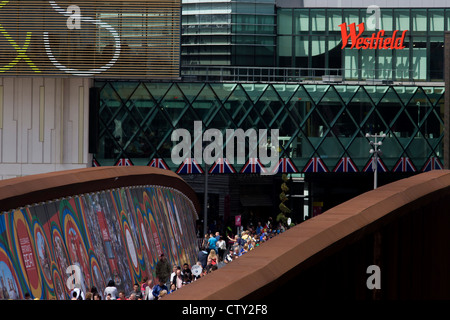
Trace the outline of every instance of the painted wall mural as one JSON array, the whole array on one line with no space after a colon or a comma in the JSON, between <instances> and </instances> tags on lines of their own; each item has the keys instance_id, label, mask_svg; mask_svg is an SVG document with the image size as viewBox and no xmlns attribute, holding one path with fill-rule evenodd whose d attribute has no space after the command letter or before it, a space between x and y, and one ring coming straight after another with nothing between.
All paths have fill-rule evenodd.
<instances>
[{"instance_id":1,"label":"painted wall mural","mask_svg":"<svg viewBox=\"0 0 450 320\"><path fill-rule=\"evenodd\" d=\"M85 292L95 285L101 294L109 281L113 279L120 290L131 293L134 283L142 283L144 277L153 278L156 284L155 268L161 254L165 255L172 264L196 263L197 254L197 243L195 231L195 210L191 201L180 192L172 188L153 186L116 189L66 198L51 202L47 202L6 212L0 215L0 299L21 299L26 292L39 299L69 299L70 290L66 284L70 274L65 273L70 265L76 265L82 269L82 288Z\"/></svg>"}]
</instances>

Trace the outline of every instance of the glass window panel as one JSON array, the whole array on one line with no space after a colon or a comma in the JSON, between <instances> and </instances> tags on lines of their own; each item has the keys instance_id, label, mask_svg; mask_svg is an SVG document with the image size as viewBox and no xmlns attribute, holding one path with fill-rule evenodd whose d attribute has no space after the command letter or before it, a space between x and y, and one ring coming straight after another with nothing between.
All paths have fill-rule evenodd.
<instances>
[{"instance_id":1,"label":"glass window panel","mask_svg":"<svg viewBox=\"0 0 450 320\"><path fill-rule=\"evenodd\" d=\"M292 10L280 10L278 13L278 33L281 34L292 34L292 20L293 16L292 14Z\"/></svg>"},{"instance_id":2,"label":"glass window panel","mask_svg":"<svg viewBox=\"0 0 450 320\"><path fill-rule=\"evenodd\" d=\"M402 50L396 50L396 61L395 65L396 75L397 80L408 80L409 78L409 70L410 64L409 53L410 49L406 48Z\"/></svg>"},{"instance_id":3,"label":"glass window panel","mask_svg":"<svg viewBox=\"0 0 450 320\"><path fill-rule=\"evenodd\" d=\"M211 23L215 24L218 23L231 23L230 15L229 14L223 15L216 14L211 16Z\"/></svg>"},{"instance_id":4,"label":"glass window panel","mask_svg":"<svg viewBox=\"0 0 450 320\"><path fill-rule=\"evenodd\" d=\"M273 26L263 26L259 25L261 26L255 26L255 33L258 34L274 35L275 37L275 27Z\"/></svg>"},{"instance_id":5,"label":"glass window panel","mask_svg":"<svg viewBox=\"0 0 450 320\"><path fill-rule=\"evenodd\" d=\"M322 75L322 72L325 67L325 63L326 43L326 37L315 37L313 36L311 40L311 67L317 69L322 69L319 71L315 70L315 75L318 76Z\"/></svg>"},{"instance_id":6,"label":"glass window panel","mask_svg":"<svg viewBox=\"0 0 450 320\"><path fill-rule=\"evenodd\" d=\"M427 29L427 13L425 9L415 10L413 9L411 14L413 31L426 31ZM404 30L408 28L404 28L403 30Z\"/></svg>"},{"instance_id":7,"label":"glass window panel","mask_svg":"<svg viewBox=\"0 0 450 320\"><path fill-rule=\"evenodd\" d=\"M201 16L199 15L190 15L188 16L187 17L187 22L190 24L195 24L199 23L199 20ZM184 17L186 17L185 15Z\"/></svg>"},{"instance_id":8,"label":"glass window panel","mask_svg":"<svg viewBox=\"0 0 450 320\"><path fill-rule=\"evenodd\" d=\"M340 31L340 29L339 25L343 23L342 12L341 10L328 10L327 14L328 16L328 30L331 31Z\"/></svg>"},{"instance_id":9,"label":"glass window panel","mask_svg":"<svg viewBox=\"0 0 450 320\"><path fill-rule=\"evenodd\" d=\"M379 50L378 55L378 57L377 78L382 79L391 79L392 77L392 50Z\"/></svg>"},{"instance_id":10,"label":"glass window panel","mask_svg":"<svg viewBox=\"0 0 450 320\"><path fill-rule=\"evenodd\" d=\"M344 57L345 77L347 79L353 79L358 78L358 50L348 49L350 48L345 48L344 51Z\"/></svg>"},{"instance_id":11,"label":"glass window panel","mask_svg":"<svg viewBox=\"0 0 450 320\"><path fill-rule=\"evenodd\" d=\"M254 16L255 18L255 23L258 24L268 24L275 25L275 16L271 15L266 15L268 16L259 15L261 16ZM289 11L289 19L292 20L292 13L293 12Z\"/></svg>"},{"instance_id":12,"label":"glass window panel","mask_svg":"<svg viewBox=\"0 0 450 320\"><path fill-rule=\"evenodd\" d=\"M254 11L258 14L275 14L275 6L270 4L263 4L259 3L255 5L258 8Z\"/></svg>"},{"instance_id":13,"label":"glass window panel","mask_svg":"<svg viewBox=\"0 0 450 320\"><path fill-rule=\"evenodd\" d=\"M202 24L210 24L211 22L211 15L209 14L202 14L204 15L199 15L200 21L198 21Z\"/></svg>"},{"instance_id":14,"label":"glass window panel","mask_svg":"<svg viewBox=\"0 0 450 320\"><path fill-rule=\"evenodd\" d=\"M433 31L444 31L444 12L440 10L441 11L434 10L430 10L429 13L430 29L428 30Z\"/></svg>"},{"instance_id":15,"label":"glass window panel","mask_svg":"<svg viewBox=\"0 0 450 320\"><path fill-rule=\"evenodd\" d=\"M313 37L311 43L311 56L315 56L323 54L326 52L326 44L325 37Z\"/></svg>"},{"instance_id":16,"label":"glass window panel","mask_svg":"<svg viewBox=\"0 0 450 320\"><path fill-rule=\"evenodd\" d=\"M298 33L299 32L309 31L309 13L308 9L302 9L304 10L297 9L299 10L294 10L293 18L294 28L294 34Z\"/></svg>"},{"instance_id":17,"label":"glass window panel","mask_svg":"<svg viewBox=\"0 0 450 320\"><path fill-rule=\"evenodd\" d=\"M413 51L412 68L413 74L413 78L416 80L426 80L427 63L426 58L426 48L415 48Z\"/></svg>"},{"instance_id":18,"label":"glass window panel","mask_svg":"<svg viewBox=\"0 0 450 320\"><path fill-rule=\"evenodd\" d=\"M395 23L395 28L398 30L409 30L410 28L410 19L409 10L396 10L394 11Z\"/></svg>"},{"instance_id":19,"label":"glass window panel","mask_svg":"<svg viewBox=\"0 0 450 320\"><path fill-rule=\"evenodd\" d=\"M347 24L348 25L352 23L354 23L358 24L361 22L359 18L359 11L357 10L351 9L353 10L344 10L344 20Z\"/></svg>"},{"instance_id":20,"label":"glass window panel","mask_svg":"<svg viewBox=\"0 0 450 320\"><path fill-rule=\"evenodd\" d=\"M414 37L413 42L413 55L411 68L413 73L412 77L417 80L426 80L427 67L426 50L426 37Z\"/></svg>"},{"instance_id":21,"label":"glass window panel","mask_svg":"<svg viewBox=\"0 0 450 320\"><path fill-rule=\"evenodd\" d=\"M255 3L233 3L233 10L235 7L235 13L242 14L274 14L274 6L269 4ZM257 10L256 8L257 5Z\"/></svg>"},{"instance_id":22,"label":"glass window panel","mask_svg":"<svg viewBox=\"0 0 450 320\"><path fill-rule=\"evenodd\" d=\"M274 45L274 37L268 36L254 36L254 41L253 43L261 45Z\"/></svg>"},{"instance_id":23,"label":"glass window panel","mask_svg":"<svg viewBox=\"0 0 450 320\"><path fill-rule=\"evenodd\" d=\"M369 49L367 50L361 50L361 63L362 75L361 75L363 79L374 79L376 78L375 69L375 50L371 50Z\"/></svg>"},{"instance_id":24,"label":"glass window panel","mask_svg":"<svg viewBox=\"0 0 450 320\"><path fill-rule=\"evenodd\" d=\"M392 31L393 29L393 19L392 10L390 9L381 9L381 29L382 29L386 31Z\"/></svg>"},{"instance_id":25,"label":"glass window panel","mask_svg":"<svg viewBox=\"0 0 450 320\"><path fill-rule=\"evenodd\" d=\"M298 57L308 57L309 48L309 44L308 37L295 37L295 56Z\"/></svg>"},{"instance_id":26,"label":"glass window panel","mask_svg":"<svg viewBox=\"0 0 450 320\"><path fill-rule=\"evenodd\" d=\"M444 23L446 22L447 24L447 29L446 29L447 31L450 26L450 9L446 9L445 12L445 17L446 21L444 21Z\"/></svg>"},{"instance_id":27,"label":"glass window panel","mask_svg":"<svg viewBox=\"0 0 450 320\"><path fill-rule=\"evenodd\" d=\"M278 52L278 56L291 57L292 55L292 37L290 36L279 36L278 39L278 47L277 45Z\"/></svg>"},{"instance_id":28,"label":"glass window panel","mask_svg":"<svg viewBox=\"0 0 450 320\"><path fill-rule=\"evenodd\" d=\"M325 31L326 29L326 25L325 10L321 9L316 10L312 8L310 15L311 23L311 27L312 31Z\"/></svg>"},{"instance_id":29,"label":"glass window panel","mask_svg":"<svg viewBox=\"0 0 450 320\"><path fill-rule=\"evenodd\" d=\"M258 43L254 41L256 41L256 37L253 35L247 35L243 36L237 36L235 37L236 41L235 43L238 44L253 44ZM260 40L259 38L258 40Z\"/></svg>"},{"instance_id":30,"label":"glass window panel","mask_svg":"<svg viewBox=\"0 0 450 320\"><path fill-rule=\"evenodd\" d=\"M249 15L239 14L237 15L233 15L233 22L239 24L255 24L255 22L256 20L254 15Z\"/></svg>"},{"instance_id":31,"label":"glass window panel","mask_svg":"<svg viewBox=\"0 0 450 320\"><path fill-rule=\"evenodd\" d=\"M335 37L327 37L328 39L328 51L330 51L336 48L340 48L342 45L342 40L339 36L339 38Z\"/></svg>"}]
</instances>

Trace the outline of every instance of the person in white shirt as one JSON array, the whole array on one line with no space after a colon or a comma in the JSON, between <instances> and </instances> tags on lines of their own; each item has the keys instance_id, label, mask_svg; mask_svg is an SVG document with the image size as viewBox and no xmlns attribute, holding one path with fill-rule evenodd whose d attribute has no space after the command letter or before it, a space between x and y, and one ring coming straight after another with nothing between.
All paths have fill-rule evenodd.
<instances>
[{"instance_id":1,"label":"person in white shirt","mask_svg":"<svg viewBox=\"0 0 450 320\"><path fill-rule=\"evenodd\" d=\"M152 281L150 278L147 282L147 285L145 289L143 300L154 300L154 297L152 293L153 289L152 285Z\"/></svg>"},{"instance_id":2,"label":"person in white shirt","mask_svg":"<svg viewBox=\"0 0 450 320\"><path fill-rule=\"evenodd\" d=\"M118 291L113 280L110 280L108 283L108 284L104 291L104 297L106 298L108 295L109 293L111 296L111 300L116 300L118 296Z\"/></svg>"},{"instance_id":3,"label":"person in white shirt","mask_svg":"<svg viewBox=\"0 0 450 320\"><path fill-rule=\"evenodd\" d=\"M217 248L218 248L218 252L219 262L223 261L225 252L226 250L226 243L222 236L216 244Z\"/></svg>"}]
</instances>

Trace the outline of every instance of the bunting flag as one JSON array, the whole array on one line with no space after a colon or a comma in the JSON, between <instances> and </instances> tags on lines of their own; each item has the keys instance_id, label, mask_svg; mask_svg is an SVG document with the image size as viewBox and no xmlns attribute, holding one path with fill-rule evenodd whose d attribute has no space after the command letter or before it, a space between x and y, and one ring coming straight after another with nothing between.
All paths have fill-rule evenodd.
<instances>
[{"instance_id":1,"label":"bunting flag","mask_svg":"<svg viewBox=\"0 0 450 320\"><path fill-rule=\"evenodd\" d=\"M120 158L115 164L115 166L132 166L134 165L130 159L126 158Z\"/></svg>"},{"instance_id":2,"label":"bunting flag","mask_svg":"<svg viewBox=\"0 0 450 320\"><path fill-rule=\"evenodd\" d=\"M380 172L386 172L388 171L385 165L381 159L379 158L377 158L377 171ZM372 169L373 158L371 158L368 162L364 168L363 172L374 172L373 167Z\"/></svg>"},{"instance_id":3,"label":"bunting flag","mask_svg":"<svg viewBox=\"0 0 450 320\"><path fill-rule=\"evenodd\" d=\"M427 162L422 170L422 171L426 172L424 171L438 170L442 170L442 166L443 167L441 163L437 157L431 157Z\"/></svg>"},{"instance_id":4,"label":"bunting flag","mask_svg":"<svg viewBox=\"0 0 450 320\"><path fill-rule=\"evenodd\" d=\"M265 173L267 172L265 168L262 164L258 158L249 158L248 160L242 168L240 172L241 173Z\"/></svg>"},{"instance_id":5,"label":"bunting flag","mask_svg":"<svg viewBox=\"0 0 450 320\"><path fill-rule=\"evenodd\" d=\"M414 165L410 159L409 157L401 157L394 167L392 171L395 172L415 172L417 171Z\"/></svg>"},{"instance_id":6,"label":"bunting flag","mask_svg":"<svg viewBox=\"0 0 450 320\"><path fill-rule=\"evenodd\" d=\"M236 173L236 171L226 158L218 158L211 167L209 171L209 173L213 174L216 173Z\"/></svg>"},{"instance_id":7,"label":"bunting flag","mask_svg":"<svg viewBox=\"0 0 450 320\"><path fill-rule=\"evenodd\" d=\"M169 170L169 168L168 166L162 158L154 158L148 165L148 166L153 167Z\"/></svg>"},{"instance_id":8,"label":"bunting flag","mask_svg":"<svg viewBox=\"0 0 450 320\"><path fill-rule=\"evenodd\" d=\"M194 158L186 158L176 171L177 174L203 174L204 172L202 168L197 162Z\"/></svg>"},{"instance_id":9,"label":"bunting flag","mask_svg":"<svg viewBox=\"0 0 450 320\"><path fill-rule=\"evenodd\" d=\"M284 173L298 173L299 171L294 164L290 158L281 158L278 163L278 164L272 171L272 173L277 173L275 172Z\"/></svg>"},{"instance_id":10,"label":"bunting flag","mask_svg":"<svg viewBox=\"0 0 450 320\"><path fill-rule=\"evenodd\" d=\"M92 160L92 167L100 167L100 165L96 159L95 160L95 156Z\"/></svg>"},{"instance_id":11,"label":"bunting flag","mask_svg":"<svg viewBox=\"0 0 450 320\"><path fill-rule=\"evenodd\" d=\"M338 164L337 165L334 169L333 172L358 172L358 168L357 167L354 163L350 157L342 157Z\"/></svg>"},{"instance_id":12,"label":"bunting flag","mask_svg":"<svg viewBox=\"0 0 450 320\"><path fill-rule=\"evenodd\" d=\"M323 172L329 172L327 168L323 162L320 157L314 157L310 159L310 160L307 164L303 170L303 172L312 172L316 173Z\"/></svg>"}]
</instances>

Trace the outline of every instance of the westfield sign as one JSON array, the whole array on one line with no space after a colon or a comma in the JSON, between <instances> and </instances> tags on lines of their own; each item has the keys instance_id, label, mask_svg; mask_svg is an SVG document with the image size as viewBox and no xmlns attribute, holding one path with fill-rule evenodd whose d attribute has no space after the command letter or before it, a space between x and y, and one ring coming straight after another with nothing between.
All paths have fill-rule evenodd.
<instances>
[{"instance_id":1,"label":"westfield sign","mask_svg":"<svg viewBox=\"0 0 450 320\"><path fill-rule=\"evenodd\" d=\"M357 24L357 27L355 23L348 25L348 31L347 28L347 23L342 23L340 25L343 44L341 49L345 48L349 42L349 38L351 40L351 44L350 49L356 48L357 49L405 49L404 40L407 30L404 30L400 35L398 30L393 31L392 36L388 37L384 37L385 31L380 29L377 33L373 33L371 37L361 37L365 29L364 23ZM358 33L356 30L358 27ZM397 33L399 35L397 38Z\"/></svg>"}]
</instances>

